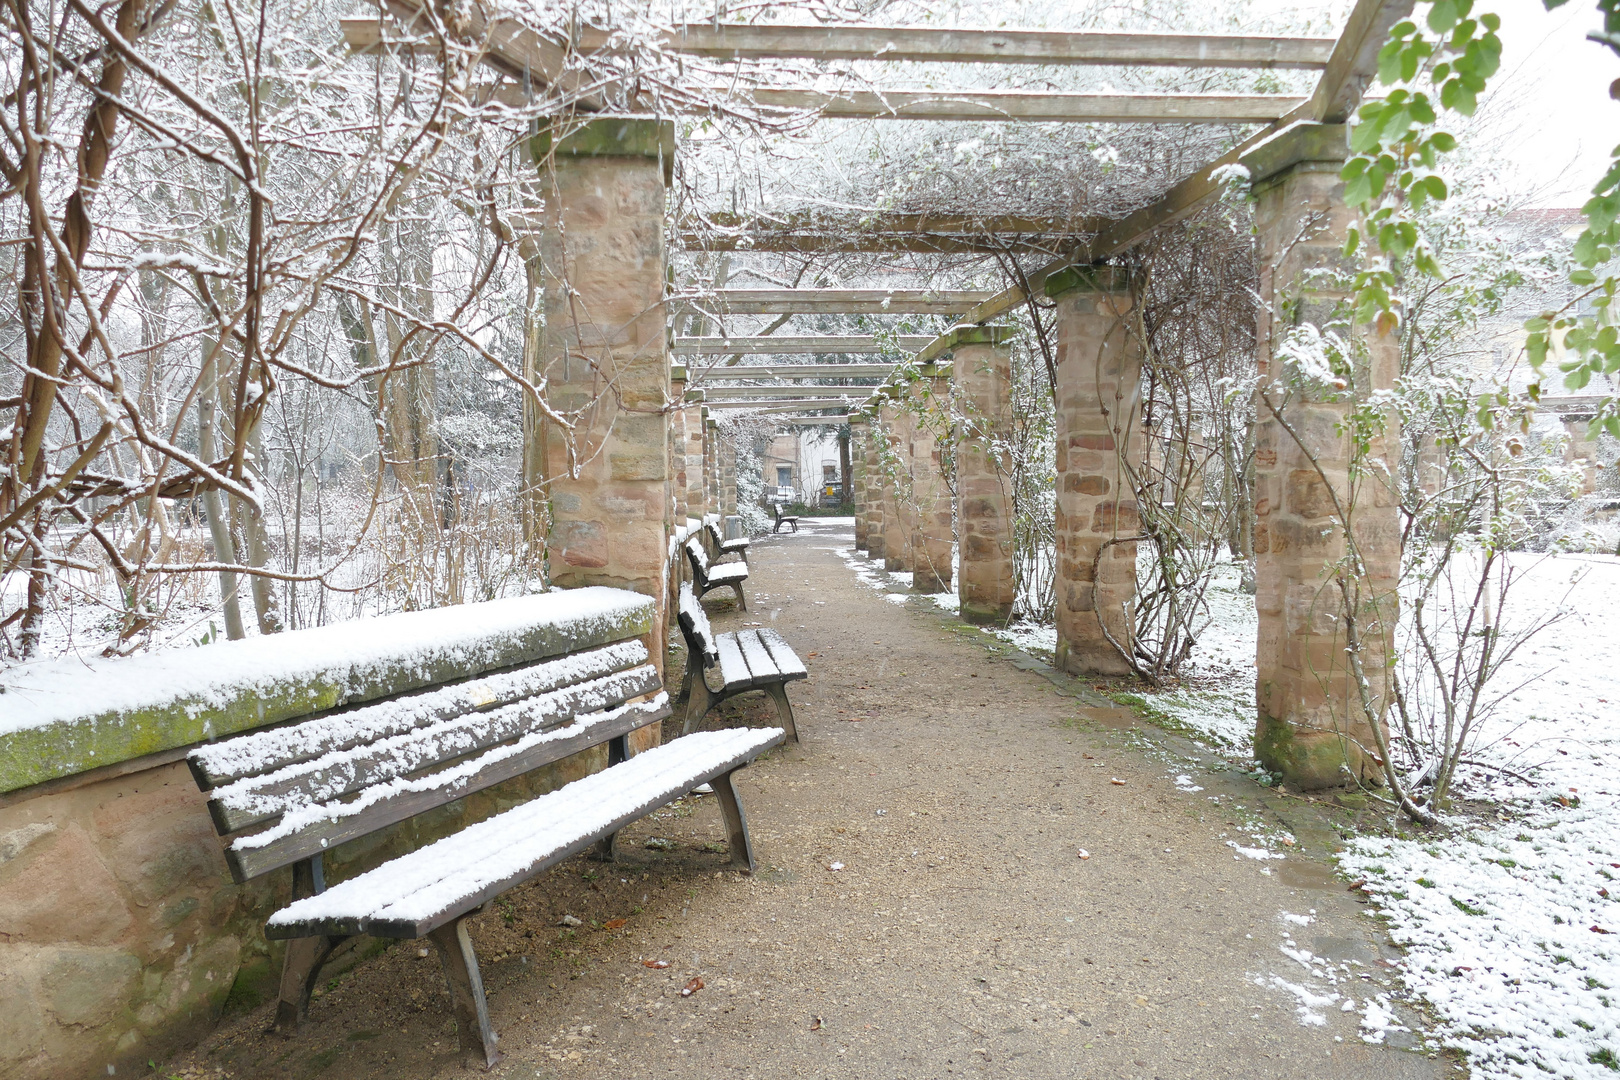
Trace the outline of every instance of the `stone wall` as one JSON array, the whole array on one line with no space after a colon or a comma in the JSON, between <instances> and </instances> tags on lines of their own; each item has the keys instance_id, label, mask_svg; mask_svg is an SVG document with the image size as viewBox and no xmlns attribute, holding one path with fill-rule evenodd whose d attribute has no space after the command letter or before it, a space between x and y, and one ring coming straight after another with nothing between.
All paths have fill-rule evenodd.
<instances>
[{"instance_id":1,"label":"stone wall","mask_svg":"<svg viewBox=\"0 0 1620 1080\"><path fill-rule=\"evenodd\" d=\"M913 567L913 591L927 594L950 591L953 574L954 536L953 505L945 471L947 462L942 453L950 437L949 417L950 383L949 368L929 366L922 377L906 385L911 407L906 456L911 476L911 547Z\"/></svg>"}]
</instances>

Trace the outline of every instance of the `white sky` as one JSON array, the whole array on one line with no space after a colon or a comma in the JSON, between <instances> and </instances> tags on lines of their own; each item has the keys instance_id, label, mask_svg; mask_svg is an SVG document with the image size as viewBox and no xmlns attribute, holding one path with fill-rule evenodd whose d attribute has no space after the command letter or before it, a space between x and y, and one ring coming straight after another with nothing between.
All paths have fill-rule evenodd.
<instances>
[{"instance_id":1,"label":"white sky","mask_svg":"<svg viewBox=\"0 0 1620 1080\"><path fill-rule=\"evenodd\" d=\"M1475 11L1494 11L1502 17L1503 63L1478 111L1479 135L1501 144L1485 152L1498 155L1510 170L1502 179L1512 187L1533 192L1530 204L1539 207L1580 207L1607 166L1609 152L1620 142L1620 104L1607 96L1609 83L1620 76L1620 60L1607 48L1585 40L1584 33L1602 24L1591 0L1573 0L1554 12L1546 12L1539 0L1481 0Z\"/></svg>"}]
</instances>

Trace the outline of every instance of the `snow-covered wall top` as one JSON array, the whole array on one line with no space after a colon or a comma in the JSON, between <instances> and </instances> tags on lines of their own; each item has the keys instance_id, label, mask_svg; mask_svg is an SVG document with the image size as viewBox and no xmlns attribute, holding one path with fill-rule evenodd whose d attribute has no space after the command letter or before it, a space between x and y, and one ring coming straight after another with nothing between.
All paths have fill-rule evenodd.
<instances>
[{"instance_id":1,"label":"snow-covered wall top","mask_svg":"<svg viewBox=\"0 0 1620 1080\"><path fill-rule=\"evenodd\" d=\"M619 589L592 587L365 619L267 637L114 659L59 660L14 667L0 678L0 792L324 710L651 633L655 608L650 598Z\"/></svg>"}]
</instances>

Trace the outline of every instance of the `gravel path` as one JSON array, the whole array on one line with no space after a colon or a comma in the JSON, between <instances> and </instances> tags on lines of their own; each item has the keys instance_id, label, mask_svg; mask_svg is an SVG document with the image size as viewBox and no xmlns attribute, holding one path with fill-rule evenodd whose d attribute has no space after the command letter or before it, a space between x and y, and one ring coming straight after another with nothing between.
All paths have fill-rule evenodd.
<instances>
[{"instance_id":1,"label":"gravel path","mask_svg":"<svg viewBox=\"0 0 1620 1080\"><path fill-rule=\"evenodd\" d=\"M791 688L804 741L751 767L740 782L761 869L752 879L724 870L723 829L711 799L685 801L627 832L615 867L576 860L508 896L475 931L505 1057L496 1076L599 1078L670 1076L921 1078L961 1075L1018 1078L1418 1078L1455 1074L1455 1065L1361 1040L1363 1005L1387 984L1393 951L1376 939L1376 925L1316 858L1332 832L1296 814L1285 858L1263 859L1253 832L1277 834L1274 795L1235 776L1176 761L1083 688L1013 663L1007 649L920 599L897 604L856 579L837 551L852 542L848 524L804 520L801 533L755 543L749 612L716 615L716 630L753 622L777 627L807 661L812 678ZM365 959L330 982L300 1037L286 1041L263 1035L265 1009L232 1022L168 1072L259 1076L464 1077L436 959L403 942ZM750 721L768 722L766 703L747 707ZM1358 1011L1341 1010L1344 990L1354 989ZM585 921L575 930L558 926L564 913Z\"/></svg>"}]
</instances>

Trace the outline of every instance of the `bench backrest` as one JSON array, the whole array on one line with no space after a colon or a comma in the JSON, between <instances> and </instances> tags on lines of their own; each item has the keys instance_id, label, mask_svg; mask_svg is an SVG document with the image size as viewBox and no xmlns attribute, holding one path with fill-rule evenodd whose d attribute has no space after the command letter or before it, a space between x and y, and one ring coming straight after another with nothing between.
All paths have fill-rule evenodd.
<instances>
[{"instance_id":1,"label":"bench backrest","mask_svg":"<svg viewBox=\"0 0 1620 1080\"><path fill-rule=\"evenodd\" d=\"M625 735L669 715L667 698L644 644L633 638L480 677L213 743L193 750L187 759L200 787L210 791L210 812L221 835L258 829L231 842L225 856L237 882L248 880L605 742L614 742L622 761Z\"/></svg>"},{"instance_id":2,"label":"bench backrest","mask_svg":"<svg viewBox=\"0 0 1620 1080\"><path fill-rule=\"evenodd\" d=\"M706 524L705 529L712 543L714 550L718 552L722 550L723 542L723 536L717 525L713 521Z\"/></svg>"},{"instance_id":3,"label":"bench backrest","mask_svg":"<svg viewBox=\"0 0 1620 1080\"><path fill-rule=\"evenodd\" d=\"M678 618L689 652L693 655L702 657L704 664L709 666L718 663L719 657L717 642L705 612L689 584L682 584L678 604Z\"/></svg>"},{"instance_id":4,"label":"bench backrest","mask_svg":"<svg viewBox=\"0 0 1620 1080\"><path fill-rule=\"evenodd\" d=\"M707 580L710 561L698 537L694 537L686 542L685 549L692 567L694 576L697 580L703 581Z\"/></svg>"}]
</instances>

